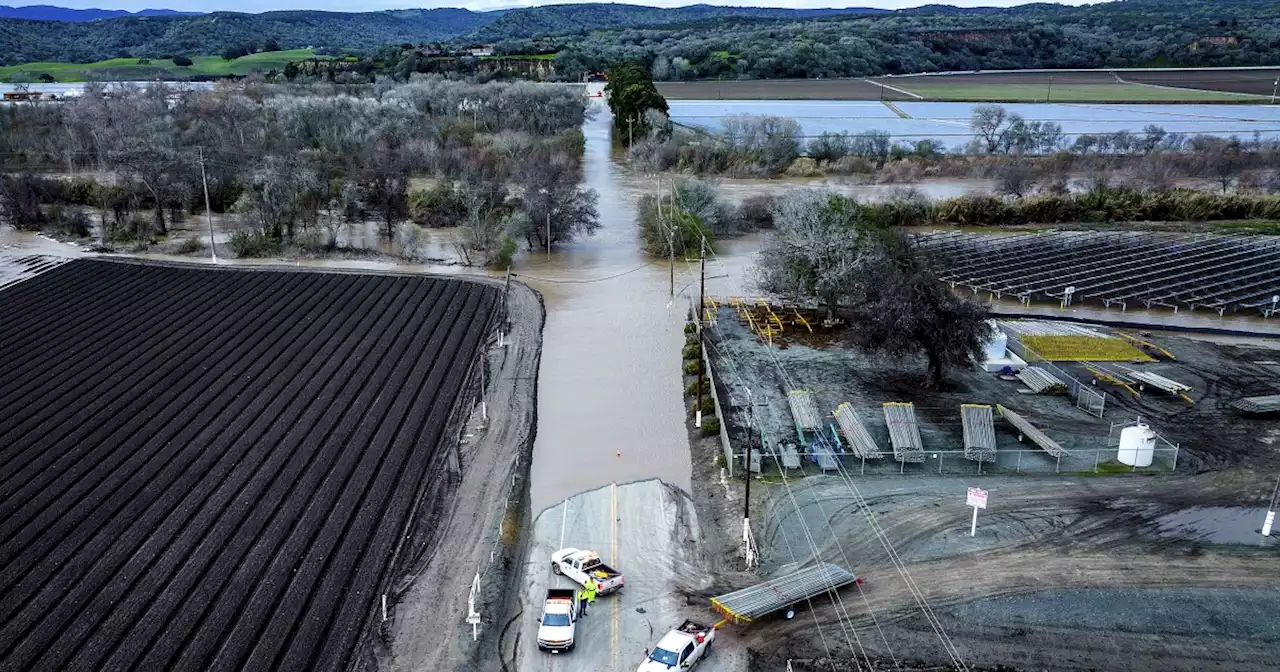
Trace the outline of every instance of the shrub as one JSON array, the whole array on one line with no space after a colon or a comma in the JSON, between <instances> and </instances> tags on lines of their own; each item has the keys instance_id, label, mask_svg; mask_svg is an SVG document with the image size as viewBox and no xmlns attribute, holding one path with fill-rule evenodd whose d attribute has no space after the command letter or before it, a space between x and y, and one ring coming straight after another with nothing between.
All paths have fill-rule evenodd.
<instances>
[{"instance_id":1,"label":"shrub","mask_svg":"<svg viewBox=\"0 0 1280 672\"><path fill-rule=\"evenodd\" d=\"M78 238L88 238L92 232L92 226L88 215L82 210L78 208L62 208L58 207L50 213L50 220L55 233L62 236Z\"/></svg>"},{"instance_id":2,"label":"shrub","mask_svg":"<svg viewBox=\"0 0 1280 672\"><path fill-rule=\"evenodd\" d=\"M498 249L494 252L489 264L490 267L496 269L504 269L510 267L514 256L517 250L517 243L508 235L504 235Z\"/></svg>"},{"instance_id":3,"label":"shrub","mask_svg":"<svg viewBox=\"0 0 1280 672\"><path fill-rule=\"evenodd\" d=\"M198 236L184 238L175 249L175 254L196 254L205 250L206 246L202 237Z\"/></svg>"},{"instance_id":4,"label":"shrub","mask_svg":"<svg viewBox=\"0 0 1280 672\"><path fill-rule=\"evenodd\" d=\"M272 256L280 253L281 249L280 241L269 236L260 229L234 231L228 242L231 251L237 258L265 257Z\"/></svg>"},{"instance_id":5,"label":"shrub","mask_svg":"<svg viewBox=\"0 0 1280 672\"><path fill-rule=\"evenodd\" d=\"M689 397L695 397L697 394L697 389L698 381L694 380L687 385L685 393ZM706 395L707 391L705 388L705 380L703 393Z\"/></svg>"},{"instance_id":6,"label":"shrub","mask_svg":"<svg viewBox=\"0 0 1280 672\"><path fill-rule=\"evenodd\" d=\"M713 436L719 434L720 430L720 420L715 417L708 417L704 416L702 422L701 433L705 436Z\"/></svg>"},{"instance_id":7,"label":"shrub","mask_svg":"<svg viewBox=\"0 0 1280 672\"><path fill-rule=\"evenodd\" d=\"M714 414L715 410L715 401L709 393L709 391L704 388L704 394L701 408L704 415L704 421L709 414Z\"/></svg>"},{"instance_id":8,"label":"shrub","mask_svg":"<svg viewBox=\"0 0 1280 672\"><path fill-rule=\"evenodd\" d=\"M689 322L685 324L684 331L685 334L691 334L696 333L696 326L693 322Z\"/></svg>"},{"instance_id":9,"label":"shrub","mask_svg":"<svg viewBox=\"0 0 1280 672\"><path fill-rule=\"evenodd\" d=\"M699 373L701 366L701 359L697 359L684 362L683 371L685 375L696 375Z\"/></svg>"},{"instance_id":10,"label":"shrub","mask_svg":"<svg viewBox=\"0 0 1280 672\"><path fill-rule=\"evenodd\" d=\"M682 353L683 359L687 361L700 359L701 355L701 349L695 344L684 346Z\"/></svg>"},{"instance_id":11,"label":"shrub","mask_svg":"<svg viewBox=\"0 0 1280 672\"><path fill-rule=\"evenodd\" d=\"M189 57L180 55L172 58L173 65L180 67L189 67L193 65L193 61Z\"/></svg>"}]
</instances>

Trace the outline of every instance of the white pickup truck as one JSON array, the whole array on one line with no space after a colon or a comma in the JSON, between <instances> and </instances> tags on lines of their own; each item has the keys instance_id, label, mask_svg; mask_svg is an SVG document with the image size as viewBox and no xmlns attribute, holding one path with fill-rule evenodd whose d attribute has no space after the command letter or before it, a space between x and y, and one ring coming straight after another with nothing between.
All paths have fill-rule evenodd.
<instances>
[{"instance_id":1,"label":"white pickup truck","mask_svg":"<svg viewBox=\"0 0 1280 672\"><path fill-rule=\"evenodd\" d=\"M681 626L668 632L651 651L646 651L646 658L637 669L637 672L666 672L670 670L687 671L709 655L716 632L714 628L687 619Z\"/></svg>"},{"instance_id":2,"label":"white pickup truck","mask_svg":"<svg viewBox=\"0 0 1280 672\"><path fill-rule=\"evenodd\" d=\"M622 574L602 562L598 553L574 548L564 548L552 554L551 565L554 573L564 575L582 586L590 575L597 583L597 595L605 595L618 591L625 585L625 579Z\"/></svg>"},{"instance_id":3,"label":"white pickup truck","mask_svg":"<svg viewBox=\"0 0 1280 672\"><path fill-rule=\"evenodd\" d=\"M571 589L548 589L537 635L537 645L540 650L555 653L574 650L578 607L575 592Z\"/></svg>"}]
</instances>

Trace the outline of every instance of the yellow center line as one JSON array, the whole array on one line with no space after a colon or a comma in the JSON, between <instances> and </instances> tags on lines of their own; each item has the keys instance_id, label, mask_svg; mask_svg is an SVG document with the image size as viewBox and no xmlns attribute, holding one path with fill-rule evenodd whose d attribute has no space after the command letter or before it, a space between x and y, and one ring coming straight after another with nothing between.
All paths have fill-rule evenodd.
<instances>
[{"instance_id":1,"label":"yellow center line","mask_svg":"<svg viewBox=\"0 0 1280 672\"><path fill-rule=\"evenodd\" d=\"M614 672L618 671L619 652L621 593L616 593L612 601L612 635L611 658L611 668ZM610 489L611 495L611 526L612 534L611 565L615 568L619 566L618 553L619 544L618 539L617 492L616 483L611 483Z\"/></svg>"}]
</instances>

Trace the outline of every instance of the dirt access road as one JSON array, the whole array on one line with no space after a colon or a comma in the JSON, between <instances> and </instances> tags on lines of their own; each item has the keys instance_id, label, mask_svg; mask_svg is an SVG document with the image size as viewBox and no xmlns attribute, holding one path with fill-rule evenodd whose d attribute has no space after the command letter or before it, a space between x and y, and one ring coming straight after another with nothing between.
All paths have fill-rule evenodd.
<instances>
[{"instance_id":1,"label":"dirt access road","mask_svg":"<svg viewBox=\"0 0 1280 672\"><path fill-rule=\"evenodd\" d=\"M1264 506L1274 483L1274 475L1210 473L1188 478L867 478L855 483L968 664L980 666L1012 665L1029 669L1117 669L1194 670L1215 667L1237 670L1275 669L1271 649L1254 644L1277 627L1258 623L1258 616L1280 607L1280 539L1262 539L1247 532L1261 523L1261 509L1245 508L1243 543L1214 543L1221 526L1175 525L1180 515L1215 506ZM766 505L761 543L767 567L784 562L811 537L824 560L856 559L857 572L866 579L860 595L844 590L843 603L871 660L891 661L890 650L902 660L946 661L940 641L921 615L921 609L868 527L847 483L836 477L812 477L764 486ZM801 658L823 651L823 636L845 648L834 604L815 599L820 630L805 616L748 635L751 648ZM975 484L990 490L990 507L979 516L978 536L968 537L971 510L963 506L964 487ZM785 670L785 661L772 663L756 669Z\"/></svg>"}]
</instances>

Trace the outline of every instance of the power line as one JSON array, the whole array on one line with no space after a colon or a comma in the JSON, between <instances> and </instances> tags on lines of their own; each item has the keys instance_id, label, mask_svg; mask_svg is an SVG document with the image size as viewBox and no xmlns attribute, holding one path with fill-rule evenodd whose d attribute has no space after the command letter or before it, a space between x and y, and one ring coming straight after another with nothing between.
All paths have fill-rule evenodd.
<instances>
[{"instance_id":1,"label":"power line","mask_svg":"<svg viewBox=\"0 0 1280 672\"><path fill-rule=\"evenodd\" d=\"M836 589L832 588L827 591L838 621L851 652L854 656L853 660L857 668L861 669L861 665L857 660L857 654L860 650L869 670L875 670L867 653L843 599ZM821 561L820 554L811 530L804 517L794 493L787 478L786 471L779 462L777 453L770 453L782 476L783 484L787 491L788 498L791 502L796 515L796 519L799 523L811 548L815 563ZM815 498L814 502L818 507L839 550L846 566L851 566L835 532L825 511ZM745 382L730 354L727 359L732 369L732 373L746 389ZM782 537L795 563L795 552L790 547L790 541L784 532ZM751 479L751 467L749 463L745 465L745 475L746 479ZM857 643L857 650L854 645L849 639L850 631ZM888 645L881 630L881 639ZM895 667L897 663L896 655L894 656ZM752 430L748 424L748 434ZM878 621L873 619L879 629ZM847 622L849 629L844 628ZM714 343L710 343L714 349ZM809 606L812 610L812 602ZM867 602L868 609L871 606Z\"/></svg>"},{"instance_id":2,"label":"power line","mask_svg":"<svg viewBox=\"0 0 1280 672\"><path fill-rule=\"evenodd\" d=\"M962 671L968 671L958 650L947 634L943 625L910 574L905 565L861 493L839 459L839 455L828 442L824 434L820 432L817 435L819 441L832 457L837 469L855 501L861 508L865 518L919 606L953 663ZM795 390L793 381L770 346L768 351L785 384Z\"/></svg>"}]
</instances>

